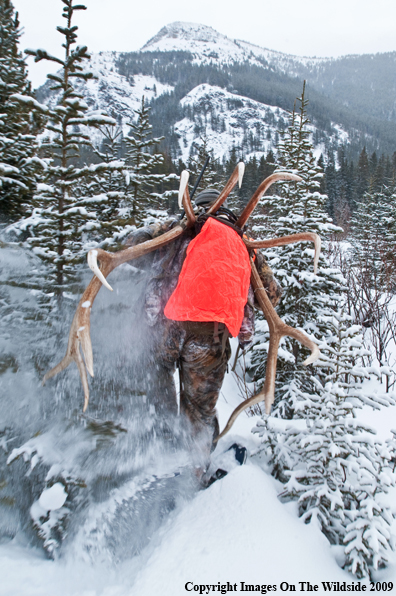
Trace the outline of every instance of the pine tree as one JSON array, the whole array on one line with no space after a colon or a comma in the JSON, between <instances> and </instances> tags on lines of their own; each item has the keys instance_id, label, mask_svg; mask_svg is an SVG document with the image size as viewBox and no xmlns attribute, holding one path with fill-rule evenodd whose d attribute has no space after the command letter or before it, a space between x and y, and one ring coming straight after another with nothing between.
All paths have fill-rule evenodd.
<instances>
[{"instance_id":1,"label":"pine tree","mask_svg":"<svg viewBox=\"0 0 396 596\"><path fill-rule=\"evenodd\" d=\"M392 187L384 187L378 192L366 192L361 201L357 202L357 208L351 222L352 226L352 235L351 240L353 248L351 255L353 264L359 271L368 285L381 287L389 289L393 288L395 283L395 259L394 250L396 239L396 190Z\"/></svg>"},{"instance_id":2,"label":"pine tree","mask_svg":"<svg viewBox=\"0 0 396 596\"><path fill-rule=\"evenodd\" d=\"M127 189L127 206L131 215L131 223L138 225L143 223L148 216L164 216L168 196L163 197L161 193L153 193L153 188L165 178L165 174L154 174L153 170L163 162L163 155L153 151L163 138L152 138L152 127L149 122L150 109L146 104L143 96L140 108L134 111L136 115L136 120L131 120L128 124L130 131L129 135L125 138L126 152L125 160L126 164Z\"/></svg>"},{"instance_id":3,"label":"pine tree","mask_svg":"<svg viewBox=\"0 0 396 596\"><path fill-rule=\"evenodd\" d=\"M130 177L126 175L127 167L125 161L121 156L123 152L123 139L122 128L117 125L107 125L100 128L103 138L101 148L94 148L95 153L99 159L101 164L107 164L107 168L100 168L93 180L89 180L86 189L86 194L98 197L105 196L102 209L98 209L97 216L100 223L96 240L103 247L110 248L113 244L117 245L124 237L134 229L130 212L126 207L127 201L127 181ZM95 170L95 165L90 167Z\"/></svg>"},{"instance_id":4,"label":"pine tree","mask_svg":"<svg viewBox=\"0 0 396 596\"><path fill-rule=\"evenodd\" d=\"M365 393L363 383L374 374L361 365L366 352L359 326L351 324L351 317L340 310L328 323L328 336L321 346L321 358L318 364L322 370L322 380L315 379L315 390L310 393L299 392L300 417L304 418L304 425L288 426L285 431L277 429L276 422L265 417L256 430L263 438L264 448L269 452L273 473L285 483L282 499L298 501L299 514L306 523L315 521L332 544L345 545L345 567L360 578L365 577L373 570L386 563L393 545L390 528L393 516L389 507L380 499L394 482L389 466L391 459L390 451L369 436L375 434L374 430L356 420L357 412L364 404L376 409L393 403L393 399L386 395ZM377 370L375 375L380 376L381 371Z\"/></svg>"},{"instance_id":5,"label":"pine tree","mask_svg":"<svg viewBox=\"0 0 396 596\"><path fill-rule=\"evenodd\" d=\"M359 157L357 168L357 179L356 192L358 200L360 200L369 187L369 180L370 176L369 165L369 161L366 149L366 147L364 147Z\"/></svg>"},{"instance_id":6,"label":"pine tree","mask_svg":"<svg viewBox=\"0 0 396 596\"><path fill-rule=\"evenodd\" d=\"M42 125L42 114L47 110L35 101L28 79L25 62L18 48L21 32L19 26L18 16L10 0L0 0L0 216L15 218L22 215L25 207L30 201L34 192L38 174L42 166L42 162L37 158L37 144L36 137Z\"/></svg>"},{"instance_id":7,"label":"pine tree","mask_svg":"<svg viewBox=\"0 0 396 596\"><path fill-rule=\"evenodd\" d=\"M307 524L314 519L332 544L345 545L345 567L361 578L388 560L388 551L393 545L390 529L391 511L381 500L381 492L385 492L390 484L389 461L381 445L369 437L375 431L356 421L356 410L366 404L374 408L393 403L388 395L368 394L363 391L363 381L370 378L370 373L362 364L367 354L358 325L352 325L352 318L342 312L345 296L345 283L339 271L330 267L325 243L317 277L310 273L312 249L295 245L268 253L270 264L285 291L278 311L283 320L294 327L300 327L317 339L321 352L321 359L307 370L300 366L306 350L288 340L284 341L278 356L277 390L278 414L303 420L284 429L273 419L265 417L259 427L265 449L269 452L273 472L285 485L283 499L298 499L299 513ZM269 221L273 232L282 235L305 231L317 232L325 240L327 234L335 229L325 212L325 197L317 191L320 172L314 160L308 134L303 92L299 116L293 111L290 124L279 149L282 166L299 173L304 180L296 185L284 184L279 197L267 197L262 203L270 210ZM266 374L260 356L265 352L268 340L265 321L261 321L260 334L252 360L256 378ZM387 370L375 369L378 378ZM263 223L259 221L258 232L263 233Z\"/></svg>"},{"instance_id":8,"label":"pine tree","mask_svg":"<svg viewBox=\"0 0 396 596\"><path fill-rule=\"evenodd\" d=\"M357 462L356 471L359 484L353 495L353 506L345 512L348 522L344 539L346 560L343 566L359 578L372 577L372 570L377 570L386 566L389 561L390 553L395 547L395 538L392 534L391 527L395 517L391 509L382 498L394 484L393 474L391 472L389 454L382 444L376 444L373 448L370 443L361 445L360 454Z\"/></svg>"},{"instance_id":9,"label":"pine tree","mask_svg":"<svg viewBox=\"0 0 396 596\"><path fill-rule=\"evenodd\" d=\"M302 182L282 184L279 195L264 197L261 208L269 214L261 224L255 218L253 233L259 234L283 236L304 232L316 232L324 240L338 228L333 225L325 210L327 197L317 192L323 174L315 160L307 124L305 86L302 95L298 100L300 104L299 113L294 109L290 116L290 123L278 148L278 158L283 170L296 172L302 178ZM277 313L289 326L302 329L319 342L326 336L328 320L332 317L340 300L341 274L330 267L326 253L326 243L320 258L317 276L313 272L313 247L304 242L270 250L265 253L271 267L283 290L283 294ZM280 415L291 417L298 407L299 392L308 393L313 390L312 367L307 371L301 364L309 355L308 350L290 338L285 338L279 353L275 404ZM261 386L265 375L265 357L268 339L265 321L261 323L262 330L253 352L251 373Z\"/></svg>"},{"instance_id":10,"label":"pine tree","mask_svg":"<svg viewBox=\"0 0 396 596\"><path fill-rule=\"evenodd\" d=\"M93 75L89 72L84 72L82 63L90 58L86 46L76 46L78 27L71 25L75 12L87 8L82 5L73 5L73 0L61 0L64 6L62 16L66 21L66 26L56 28L64 37L63 47L65 51L63 60L51 55L44 50L27 50L27 53L34 56L36 62L47 60L61 66L60 71L56 74L49 74L48 78L53 84L51 89L56 92L56 103L49 110L48 134L42 144L42 148L51 158L44 181L38 185L37 193L34 197L32 215L18 223L16 228L28 230L30 234L28 243L37 255L49 265L49 289L60 297L67 284L75 279L75 265L80 262L85 255L87 248L94 246L95 242L88 243L92 234L96 234L101 225L97 215L107 197L102 195L93 198L84 194L89 180L107 168L107 164L79 168L74 165L75 159L79 154L79 148L83 145L90 146L89 128L106 124L114 124L114 120L98 112L90 112L81 94L76 91L74 81L82 80L87 82Z\"/></svg>"}]
</instances>

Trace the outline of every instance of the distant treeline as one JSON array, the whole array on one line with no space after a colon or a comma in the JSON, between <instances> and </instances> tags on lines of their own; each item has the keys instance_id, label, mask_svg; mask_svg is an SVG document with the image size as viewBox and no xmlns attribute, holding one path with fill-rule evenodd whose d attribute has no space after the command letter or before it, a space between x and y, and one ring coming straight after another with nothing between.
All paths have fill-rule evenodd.
<instances>
[{"instance_id":1,"label":"distant treeline","mask_svg":"<svg viewBox=\"0 0 396 596\"><path fill-rule=\"evenodd\" d=\"M332 155L326 158L320 156L318 163L323 169L323 176L320 191L328 196L327 211L335 222L348 228L350 218L356 210L357 203L361 200L366 192L377 193L385 187L394 187L396 183L396 151L390 156L382 154L379 158L375 152L369 155L364 147L356 161L347 159L344 148L339 149L337 167ZM271 150L259 159L254 157L245 163L246 167L242 188L236 193L236 203L242 207L250 198L261 182L275 170L277 166L276 154ZM221 162L217 160L214 165L217 174L214 180L223 180L230 175L241 157L234 148L229 158ZM170 171L178 174L189 165L180 160L174 163L168 154L164 154L164 161L155 172L160 173L166 173ZM176 212L178 208L175 200L167 206L170 211ZM169 182L158 186L157 191L161 193L167 190ZM190 182L194 184L194 176ZM274 187L270 192L274 193Z\"/></svg>"}]
</instances>

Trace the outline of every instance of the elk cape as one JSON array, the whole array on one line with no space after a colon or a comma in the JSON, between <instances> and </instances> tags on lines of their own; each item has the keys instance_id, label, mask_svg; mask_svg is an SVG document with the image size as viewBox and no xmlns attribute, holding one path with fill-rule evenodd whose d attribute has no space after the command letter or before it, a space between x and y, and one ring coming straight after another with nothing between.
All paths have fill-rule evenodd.
<instances>
[{"instance_id":1,"label":"elk cape","mask_svg":"<svg viewBox=\"0 0 396 596\"><path fill-rule=\"evenodd\" d=\"M247 301L251 271L248 252L242 240L235 230L210 217L204 225L200 233L190 242L176 288L167 302L164 313L167 318L178 321L219 322L224 323L233 337L238 335L244 315L244 308Z\"/></svg>"}]
</instances>

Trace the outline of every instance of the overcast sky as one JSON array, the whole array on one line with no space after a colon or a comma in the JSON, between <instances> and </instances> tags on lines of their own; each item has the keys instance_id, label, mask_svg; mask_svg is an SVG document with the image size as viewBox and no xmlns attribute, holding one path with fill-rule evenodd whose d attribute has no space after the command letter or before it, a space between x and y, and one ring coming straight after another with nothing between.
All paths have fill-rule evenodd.
<instances>
[{"instance_id":1,"label":"overcast sky","mask_svg":"<svg viewBox=\"0 0 396 596\"><path fill-rule=\"evenodd\" d=\"M313 56L334 56L392 51L396 51L396 0L241 0L139 0L81 0L89 9L76 14L75 22L79 27L79 43L87 45L91 52L105 50L134 51L139 49L165 25L175 21L185 21L205 24L233 39L241 39L267 48L298 55ZM61 17L63 5L60 0L12 0L19 13L24 32L21 42L21 48L42 48L62 56L60 36L55 27L65 21ZM35 86L44 82L45 76L42 65L32 66L29 58L30 75Z\"/></svg>"}]
</instances>

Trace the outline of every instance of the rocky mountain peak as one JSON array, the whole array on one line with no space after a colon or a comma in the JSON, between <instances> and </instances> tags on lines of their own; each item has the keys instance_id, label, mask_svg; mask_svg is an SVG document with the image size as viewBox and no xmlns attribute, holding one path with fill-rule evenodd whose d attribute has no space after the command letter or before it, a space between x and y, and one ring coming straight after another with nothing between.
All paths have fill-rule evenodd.
<instances>
[{"instance_id":1,"label":"rocky mountain peak","mask_svg":"<svg viewBox=\"0 0 396 596\"><path fill-rule=\"evenodd\" d=\"M245 51L235 42L211 27L196 23L180 22L175 22L165 26L151 39L145 44L141 50L149 52L158 51L168 52L171 51L186 51L192 54L196 61L205 63L214 59L220 62L241 61L245 58Z\"/></svg>"},{"instance_id":2,"label":"rocky mountain peak","mask_svg":"<svg viewBox=\"0 0 396 596\"><path fill-rule=\"evenodd\" d=\"M177 21L165 26L152 38L143 46L142 50L149 51L156 49L162 49L162 47L157 47L171 44L177 44L177 41L193 41L211 43L229 39L219 33L211 27L201 24Z\"/></svg>"}]
</instances>

